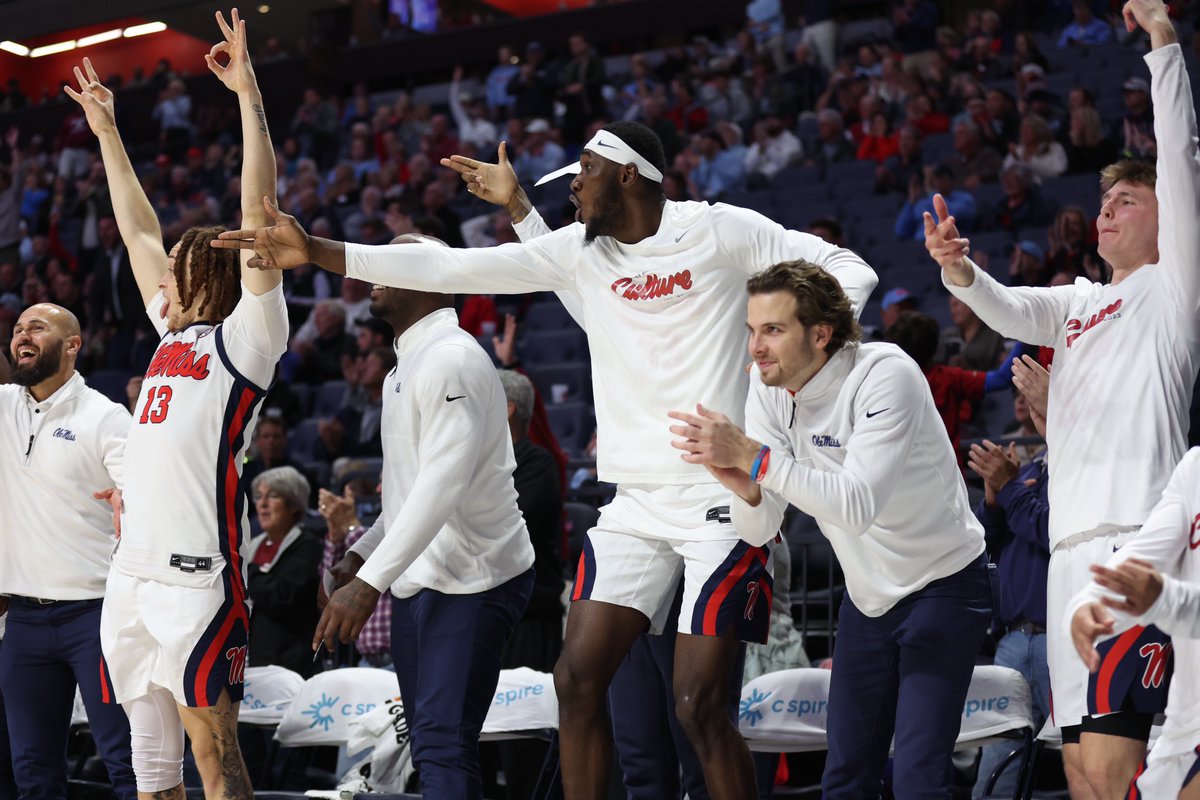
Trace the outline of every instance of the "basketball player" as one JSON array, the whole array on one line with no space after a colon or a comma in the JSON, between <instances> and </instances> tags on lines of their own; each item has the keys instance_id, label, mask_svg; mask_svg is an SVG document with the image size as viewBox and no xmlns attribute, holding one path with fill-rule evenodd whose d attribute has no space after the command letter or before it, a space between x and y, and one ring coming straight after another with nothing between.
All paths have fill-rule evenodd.
<instances>
[{"instance_id":1,"label":"basketball player","mask_svg":"<svg viewBox=\"0 0 1200 800\"><path fill-rule=\"evenodd\" d=\"M944 284L988 325L1008 337L1055 349L1046 426L1050 452L1049 479L1051 557L1047 593L1048 652L1055 723L1064 730L1064 764L1074 798L1113 798L1122 796L1143 756L1153 714L1164 706L1168 678L1155 669L1152 656L1167 640L1155 627L1139 630L1139 644L1124 651L1108 650L1104 658L1122 662L1123 681L1089 681L1089 674L1073 652L1064 614L1068 600L1090 582L1089 565L1103 562L1132 538L1159 497L1186 447L1189 408L1200 355L1200 226L1200 165L1197 161L1195 116L1188 77L1174 28L1161 0L1130 0L1122 10L1129 30L1139 26L1150 34L1152 51L1144 57L1151 70L1158 165L1121 161L1101 171L1103 198L1098 226L1100 255L1113 267L1112 283L1103 286L1080 278L1071 285L1049 288L1010 288L1002 286L968 260L968 241L959 234L942 198L935 198L938 219L925 215L926 247L942 268Z\"/></svg>"},{"instance_id":2,"label":"basketball player","mask_svg":"<svg viewBox=\"0 0 1200 800\"><path fill-rule=\"evenodd\" d=\"M242 694L247 644L247 611L240 550L247 523L241 467L258 408L286 346L288 325L279 276L239 266L236 260L205 245L221 228L192 228L165 254L159 223L125 152L114 122L113 93L100 84L90 61L84 60L85 75L76 68L79 90L66 90L82 106L100 143L117 221L148 313L162 340L148 368L127 443L122 536L108 581L102 627L106 679L129 715L139 795L182 798L183 731L187 730L207 798L248 798L252 793L236 739L237 710ZM264 199L275 194L275 163L260 96L247 52L245 26L234 9L230 25L217 13L223 37L206 58L209 68L239 99L244 147L242 212L245 219L264 220Z\"/></svg>"},{"instance_id":3,"label":"basketball player","mask_svg":"<svg viewBox=\"0 0 1200 800\"><path fill-rule=\"evenodd\" d=\"M895 732L894 790L897 798L950 797L953 748L976 657L990 623L993 600L982 527L972 512L955 456L921 370L899 347L883 343L859 344L861 332L841 287L813 264L799 261L777 264L749 280L748 317L752 371L744 432L726 416L695 405L696 413L671 412L680 423L670 428L686 462L703 465L736 495L731 512L739 534L754 542L777 532L788 502L816 518L847 576L830 687L828 723L829 751L821 789L828 800L853 800L880 796L884 765Z\"/></svg>"},{"instance_id":4,"label":"basketball player","mask_svg":"<svg viewBox=\"0 0 1200 800\"><path fill-rule=\"evenodd\" d=\"M577 223L529 241L471 250L451 250L427 244L371 247L310 238L292 217L277 213L273 227L225 233L214 245L255 250L251 265L286 269L309 261L338 274L424 291L502 293L564 289L577 295L590 345L598 425L598 477L619 484L618 493L586 540L576 580L563 653L556 666L564 787L570 800L603 797L612 760L605 700L608 683L634 639L648 627L657 632L680 573L685 584L676 655L675 696L679 719L698 753L709 790L716 800L752 797L754 782L750 754L726 712L728 679L740 638L763 641L767 631L770 592L756 594L751 612L746 612L747 585L770 586L768 549L741 541L728 518L729 493L701 467L682 463L674 456L664 422L668 410L700 399L740 420L748 381L743 368L745 278L780 260L803 257L830 271L861 307L877 277L856 255L808 235L786 230L757 213L720 204L668 202L663 195L664 156L657 135L638 123L620 122L607 125L586 145L578 162L547 177L571 171ZM525 207L512 217L519 236L541 221Z\"/></svg>"},{"instance_id":5,"label":"basketball player","mask_svg":"<svg viewBox=\"0 0 1200 800\"><path fill-rule=\"evenodd\" d=\"M1162 497L1135 538L1109 557L1106 564L1093 566L1094 580L1072 599L1067 609L1075 648L1089 670L1096 673L1102 669L1102 656L1092 647L1097 637L1117 636L1115 648L1132 645L1139 625L1154 624L1174 637L1170 645L1150 648L1154 670L1165 671L1170 649L1174 650L1175 676L1170 685L1165 722L1160 735L1126 795L1134 800L1179 797L1188 800L1200 799L1200 720L1200 687L1194 678L1200 666L1200 555L1197 551L1197 520L1200 516L1200 447L1188 452L1175 470Z\"/></svg>"}]
</instances>

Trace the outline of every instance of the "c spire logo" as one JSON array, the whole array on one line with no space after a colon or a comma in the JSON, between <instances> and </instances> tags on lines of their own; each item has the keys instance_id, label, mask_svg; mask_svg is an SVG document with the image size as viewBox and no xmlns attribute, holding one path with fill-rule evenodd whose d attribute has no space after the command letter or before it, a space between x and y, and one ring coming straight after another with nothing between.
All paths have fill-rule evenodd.
<instances>
[{"instance_id":1,"label":"c spire logo","mask_svg":"<svg viewBox=\"0 0 1200 800\"><path fill-rule=\"evenodd\" d=\"M312 720L309 725L310 730L320 725L323 731L328 732L334 721L332 710L340 698L339 696L331 697L322 692L321 698L301 713L305 716L311 716Z\"/></svg>"}]
</instances>

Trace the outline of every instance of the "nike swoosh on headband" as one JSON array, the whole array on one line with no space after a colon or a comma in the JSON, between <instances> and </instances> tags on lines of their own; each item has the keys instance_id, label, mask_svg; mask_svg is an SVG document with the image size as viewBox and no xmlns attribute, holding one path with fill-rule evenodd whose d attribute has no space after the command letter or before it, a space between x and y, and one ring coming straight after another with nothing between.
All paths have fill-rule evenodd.
<instances>
[{"instance_id":1,"label":"nike swoosh on headband","mask_svg":"<svg viewBox=\"0 0 1200 800\"><path fill-rule=\"evenodd\" d=\"M661 172L620 138L608 131L604 131L595 135L583 148L620 165L632 164L637 166L640 175L660 184L664 178ZM565 175L578 174L581 170L581 164L575 162L545 175L535 182L536 187ZM601 152L596 148L604 148L612 152Z\"/></svg>"}]
</instances>

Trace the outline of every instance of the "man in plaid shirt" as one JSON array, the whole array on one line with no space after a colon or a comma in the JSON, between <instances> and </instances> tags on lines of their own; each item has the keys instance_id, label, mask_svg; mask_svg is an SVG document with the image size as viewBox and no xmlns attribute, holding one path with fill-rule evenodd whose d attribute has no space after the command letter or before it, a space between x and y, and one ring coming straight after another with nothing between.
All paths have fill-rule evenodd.
<instances>
[{"instance_id":1,"label":"man in plaid shirt","mask_svg":"<svg viewBox=\"0 0 1200 800\"><path fill-rule=\"evenodd\" d=\"M358 519L354 497L348 488L344 496L340 497L325 489L320 489L318 507L319 513L327 520L327 531L324 541L324 551L320 568L322 576L339 563L349 550L368 529ZM355 643L360 659L356 666L390 668L392 662L390 651L391 602L380 602L372 615L368 619ZM320 597L322 608L327 601L323 585Z\"/></svg>"}]
</instances>

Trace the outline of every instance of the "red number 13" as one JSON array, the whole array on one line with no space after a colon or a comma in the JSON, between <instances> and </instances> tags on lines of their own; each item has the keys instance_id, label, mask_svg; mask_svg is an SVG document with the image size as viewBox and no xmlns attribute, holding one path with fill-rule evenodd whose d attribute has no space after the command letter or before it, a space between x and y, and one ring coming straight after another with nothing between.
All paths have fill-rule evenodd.
<instances>
[{"instance_id":1,"label":"red number 13","mask_svg":"<svg viewBox=\"0 0 1200 800\"><path fill-rule=\"evenodd\" d=\"M162 423L166 418L173 390L168 386L153 387L149 389L139 424L151 423L156 424ZM154 406L153 412L150 410Z\"/></svg>"}]
</instances>

